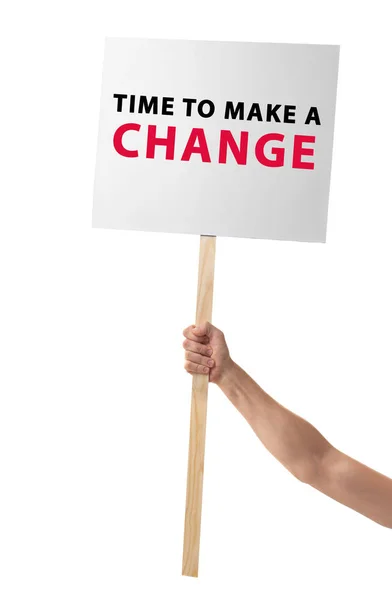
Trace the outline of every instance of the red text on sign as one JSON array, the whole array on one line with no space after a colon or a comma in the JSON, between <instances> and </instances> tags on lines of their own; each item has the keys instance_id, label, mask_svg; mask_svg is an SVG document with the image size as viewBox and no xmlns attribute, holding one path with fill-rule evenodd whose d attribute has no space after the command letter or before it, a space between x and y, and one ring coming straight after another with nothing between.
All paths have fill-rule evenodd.
<instances>
[{"instance_id":1,"label":"red text on sign","mask_svg":"<svg viewBox=\"0 0 392 600\"><path fill-rule=\"evenodd\" d=\"M285 136L280 133L266 133L258 138L254 146L254 156L261 165L272 168L284 167L287 153ZM219 164L227 164L229 151L237 165L246 165L248 160L249 138L248 132L241 130L238 143L230 130L221 130L219 139L218 160ZM168 126L166 136L158 137L156 125L147 125L146 158L155 159L157 148L163 147L165 160L175 160L176 126ZM306 144L315 144L316 138L311 135L298 135L294 135L291 151L291 168L300 169L314 170L314 162L302 158L314 156L314 147L303 146ZM206 136L203 128L192 128L180 158L181 161L190 161L193 155L198 155L203 163L211 163L211 157ZM136 158L140 155L138 150L125 147L123 138L126 133L135 132L131 135L139 134L142 125L135 123L127 123L120 126L114 133L113 144L117 154L127 158Z\"/></svg>"}]
</instances>

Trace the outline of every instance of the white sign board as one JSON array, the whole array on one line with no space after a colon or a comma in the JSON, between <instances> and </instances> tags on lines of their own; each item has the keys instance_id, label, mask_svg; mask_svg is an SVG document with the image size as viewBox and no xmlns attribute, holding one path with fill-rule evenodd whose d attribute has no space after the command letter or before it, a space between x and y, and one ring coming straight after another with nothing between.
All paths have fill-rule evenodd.
<instances>
[{"instance_id":1,"label":"white sign board","mask_svg":"<svg viewBox=\"0 0 392 600\"><path fill-rule=\"evenodd\" d=\"M186 41L108 38L105 50L94 198L93 227L320 242L325 241L327 220L339 51L339 46L324 45Z\"/></svg>"}]
</instances>

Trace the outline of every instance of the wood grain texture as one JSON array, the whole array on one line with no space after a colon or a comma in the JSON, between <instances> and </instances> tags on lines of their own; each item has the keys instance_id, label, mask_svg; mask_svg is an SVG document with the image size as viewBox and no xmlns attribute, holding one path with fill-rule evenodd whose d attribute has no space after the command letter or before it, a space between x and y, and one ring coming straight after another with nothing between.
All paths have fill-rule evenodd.
<instances>
[{"instance_id":1,"label":"wood grain texture","mask_svg":"<svg viewBox=\"0 0 392 600\"><path fill-rule=\"evenodd\" d=\"M188 465L186 504L184 535L182 575L198 577L202 500L206 427L208 388L208 375L193 375L192 386L191 414ZM215 258L216 238L212 236L200 236L200 245L196 317L195 325L212 320L212 310Z\"/></svg>"}]
</instances>

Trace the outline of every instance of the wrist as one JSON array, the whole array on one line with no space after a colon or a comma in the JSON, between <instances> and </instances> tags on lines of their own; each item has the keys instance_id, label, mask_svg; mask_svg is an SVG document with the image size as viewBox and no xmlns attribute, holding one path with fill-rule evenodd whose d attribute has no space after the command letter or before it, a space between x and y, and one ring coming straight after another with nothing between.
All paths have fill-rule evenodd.
<instances>
[{"instance_id":1,"label":"wrist","mask_svg":"<svg viewBox=\"0 0 392 600\"><path fill-rule=\"evenodd\" d=\"M221 374L218 380L216 383L221 390L232 380L238 365L229 357L226 362Z\"/></svg>"}]
</instances>

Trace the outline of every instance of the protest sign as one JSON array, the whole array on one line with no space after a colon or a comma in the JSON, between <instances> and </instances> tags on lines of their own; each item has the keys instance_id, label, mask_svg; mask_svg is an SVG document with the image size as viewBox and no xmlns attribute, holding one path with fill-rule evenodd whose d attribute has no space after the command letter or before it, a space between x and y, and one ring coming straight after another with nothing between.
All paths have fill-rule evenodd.
<instances>
[{"instance_id":1,"label":"protest sign","mask_svg":"<svg viewBox=\"0 0 392 600\"><path fill-rule=\"evenodd\" d=\"M196 234L201 236L196 324L211 319L216 235L313 242L325 242L326 233L338 67L339 46L326 45L183 41L108 38L105 50L94 196L93 227ZM197 576L198 569L208 378L203 375L194 375L193 385L183 566L183 574Z\"/></svg>"}]
</instances>

